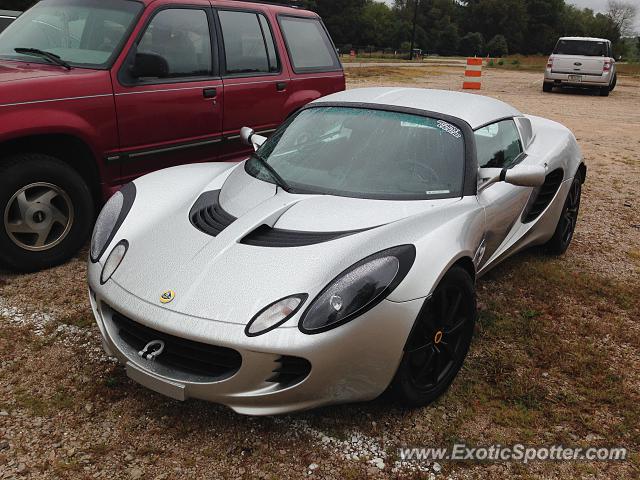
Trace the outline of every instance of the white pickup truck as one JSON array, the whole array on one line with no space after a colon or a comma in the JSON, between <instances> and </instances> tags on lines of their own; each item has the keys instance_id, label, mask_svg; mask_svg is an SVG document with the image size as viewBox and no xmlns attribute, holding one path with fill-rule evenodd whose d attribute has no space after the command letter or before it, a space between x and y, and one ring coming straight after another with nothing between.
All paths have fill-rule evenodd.
<instances>
[{"instance_id":1,"label":"white pickup truck","mask_svg":"<svg viewBox=\"0 0 640 480\"><path fill-rule=\"evenodd\" d=\"M600 96L607 96L615 87L617 80L615 60L613 56L611 43L608 39L581 37L562 37L558 41L551 56L549 57L544 76L543 92L551 92L553 88L565 86L595 88L599 90Z\"/></svg>"}]
</instances>

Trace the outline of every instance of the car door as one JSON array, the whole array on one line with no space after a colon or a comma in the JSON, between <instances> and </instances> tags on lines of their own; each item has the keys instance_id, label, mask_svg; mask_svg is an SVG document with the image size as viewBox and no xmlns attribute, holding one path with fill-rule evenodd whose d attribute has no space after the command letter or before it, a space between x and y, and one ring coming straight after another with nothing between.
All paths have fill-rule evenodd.
<instances>
[{"instance_id":1,"label":"car door","mask_svg":"<svg viewBox=\"0 0 640 480\"><path fill-rule=\"evenodd\" d=\"M214 160L218 158L222 132L223 90L217 67L216 31L209 0L191 0L187 2L165 1L155 2L153 11L149 12L114 82L114 88L121 149L116 159L122 161L122 177L133 177L155 170L179 164ZM165 61L167 71L160 76L138 77L134 72L141 57Z\"/></svg>"},{"instance_id":2,"label":"car door","mask_svg":"<svg viewBox=\"0 0 640 480\"><path fill-rule=\"evenodd\" d=\"M216 12L219 29L220 54L225 103L223 126L224 143L222 147L221 160L236 158L251 151L241 144L239 133L242 126L249 126L262 135L269 135L285 118L285 105L288 95L290 76L288 70L282 61L274 39L274 25L267 9L258 5L251 9L224 7L217 8Z\"/></svg>"},{"instance_id":3,"label":"car door","mask_svg":"<svg viewBox=\"0 0 640 480\"><path fill-rule=\"evenodd\" d=\"M480 262L480 268L497 252L508 237L516 223L520 221L520 216L526 205L533 189L529 187L514 186L503 182L497 182L481 190L478 194L478 200L485 210L486 224L484 243L484 253ZM518 129L513 119L506 119L478 129L474 132L479 168L510 168L521 162L526 156L523 150L523 143Z\"/></svg>"}]
</instances>

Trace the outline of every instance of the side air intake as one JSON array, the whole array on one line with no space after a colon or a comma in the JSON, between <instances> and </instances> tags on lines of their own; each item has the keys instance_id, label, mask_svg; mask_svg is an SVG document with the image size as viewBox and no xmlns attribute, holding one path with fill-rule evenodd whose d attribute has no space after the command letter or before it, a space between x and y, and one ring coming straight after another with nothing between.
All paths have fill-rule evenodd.
<instances>
[{"instance_id":1,"label":"side air intake","mask_svg":"<svg viewBox=\"0 0 640 480\"><path fill-rule=\"evenodd\" d=\"M564 177L564 173L562 169L556 169L548 174L543 185L533 192L528 204L524 211L522 219L522 223L530 223L540 216L544 210L548 207L558 191Z\"/></svg>"}]
</instances>

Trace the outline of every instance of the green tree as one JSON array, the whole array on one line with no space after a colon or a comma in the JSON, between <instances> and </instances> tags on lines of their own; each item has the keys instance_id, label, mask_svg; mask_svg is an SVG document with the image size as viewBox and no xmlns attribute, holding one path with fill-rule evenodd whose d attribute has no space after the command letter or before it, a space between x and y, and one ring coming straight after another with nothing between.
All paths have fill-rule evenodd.
<instances>
[{"instance_id":1,"label":"green tree","mask_svg":"<svg viewBox=\"0 0 640 480\"><path fill-rule=\"evenodd\" d=\"M481 33L477 32L470 32L461 38L459 46L459 50L462 55L467 56L479 56L483 54L484 50L484 39Z\"/></svg>"},{"instance_id":2,"label":"green tree","mask_svg":"<svg viewBox=\"0 0 640 480\"><path fill-rule=\"evenodd\" d=\"M502 35L497 35L487 42L485 50L488 55L492 57L502 57L508 55L508 44L506 38Z\"/></svg>"}]
</instances>

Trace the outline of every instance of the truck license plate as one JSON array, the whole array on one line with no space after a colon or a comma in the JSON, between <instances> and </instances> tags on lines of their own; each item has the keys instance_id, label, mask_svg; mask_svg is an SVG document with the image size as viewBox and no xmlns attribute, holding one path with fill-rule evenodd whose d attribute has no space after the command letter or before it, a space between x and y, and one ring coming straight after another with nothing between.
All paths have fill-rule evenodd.
<instances>
[{"instance_id":1,"label":"truck license plate","mask_svg":"<svg viewBox=\"0 0 640 480\"><path fill-rule=\"evenodd\" d=\"M568 75L568 79L569 81L578 82L582 82L582 75Z\"/></svg>"}]
</instances>

